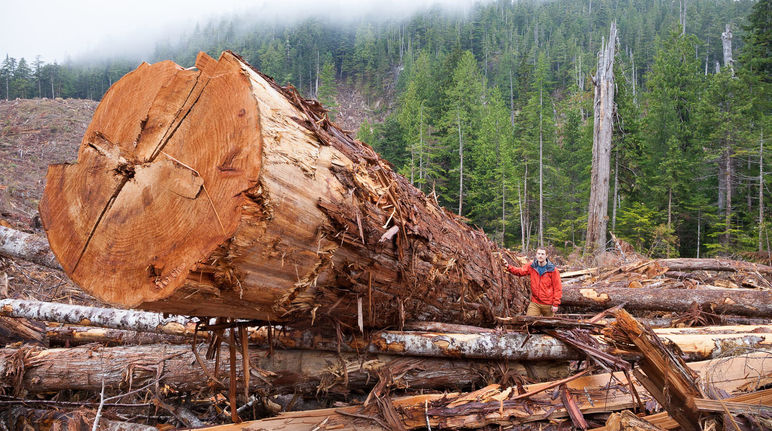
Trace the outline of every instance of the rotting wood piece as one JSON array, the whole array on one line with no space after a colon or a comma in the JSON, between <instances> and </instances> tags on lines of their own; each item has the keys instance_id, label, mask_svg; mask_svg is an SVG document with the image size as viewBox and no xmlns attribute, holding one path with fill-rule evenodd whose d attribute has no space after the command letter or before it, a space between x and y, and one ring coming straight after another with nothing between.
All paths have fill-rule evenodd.
<instances>
[{"instance_id":1,"label":"rotting wood piece","mask_svg":"<svg viewBox=\"0 0 772 431\"><path fill-rule=\"evenodd\" d=\"M625 311L621 310L616 313L617 320L614 325L626 334L644 358L638 363L645 376L638 369L634 369L634 375L668 412L685 430L698 431L702 416L695 406L694 398L705 398L703 393L698 384L696 375L680 358L664 347L661 340L651 330L644 327Z\"/></svg>"},{"instance_id":2,"label":"rotting wood piece","mask_svg":"<svg viewBox=\"0 0 772 431\"><path fill-rule=\"evenodd\" d=\"M32 343L40 346L47 347L48 343L45 330L45 324L38 322L33 322L26 319L18 319L0 316L0 346L11 343L20 342Z\"/></svg>"},{"instance_id":3,"label":"rotting wood piece","mask_svg":"<svg viewBox=\"0 0 772 431\"><path fill-rule=\"evenodd\" d=\"M701 307L716 313L755 317L772 318L772 291L725 289L712 289L708 290L696 289L642 289L590 287L563 287L562 306L582 307L584 309L603 309L625 303L626 310L676 311L686 311L695 302Z\"/></svg>"},{"instance_id":4,"label":"rotting wood piece","mask_svg":"<svg viewBox=\"0 0 772 431\"><path fill-rule=\"evenodd\" d=\"M356 326L359 316L367 327L397 325L406 320L435 320L493 326L495 316L522 313L529 296L524 280L504 276L495 252L505 254L485 234L442 208L399 175L369 147L331 123L319 102L302 99L293 88L282 88L228 51L215 61L202 53L191 71L167 61L151 65L144 64L114 84L104 96L82 141L77 164L50 166L39 210L52 248L66 272L80 287L109 303L179 314L259 319L264 321ZM396 228L395 236L381 241L385 233ZM358 313L358 301L368 305Z\"/></svg>"},{"instance_id":5,"label":"rotting wood piece","mask_svg":"<svg viewBox=\"0 0 772 431\"><path fill-rule=\"evenodd\" d=\"M123 347L96 347L92 345L62 349L0 349L0 386L36 393L64 390L82 390L99 391L103 380L108 391L136 389L160 379L160 383L180 391L198 391L212 384L206 371L197 365L191 346L151 345ZM355 390L365 393L378 382L378 371L386 367L398 367L402 372L393 374L384 387L421 389L436 388L461 389L481 382L496 371L488 362L424 358L402 358L386 355L362 355L343 353L275 350L269 357L267 350L250 349L249 356L251 367L250 389L276 393L290 393L297 392L313 395L319 392L342 394ZM220 364L217 379L227 383L230 368L226 360ZM205 345L199 345L199 356L211 374L215 369L215 361L204 358ZM241 361L237 361L236 370L240 386L243 379Z\"/></svg>"}]
</instances>

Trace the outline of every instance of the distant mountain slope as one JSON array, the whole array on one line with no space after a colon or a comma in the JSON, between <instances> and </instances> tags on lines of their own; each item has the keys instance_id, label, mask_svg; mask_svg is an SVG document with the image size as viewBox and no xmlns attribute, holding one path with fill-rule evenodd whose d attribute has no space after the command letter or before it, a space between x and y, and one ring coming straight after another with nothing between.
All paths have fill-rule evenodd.
<instances>
[{"instance_id":1,"label":"distant mountain slope","mask_svg":"<svg viewBox=\"0 0 772 431\"><path fill-rule=\"evenodd\" d=\"M75 161L78 147L98 103L92 100L74 99L18 99L10 101L0 101L0 183L0 218L14 227L27 229L34 226L37 213L37 205L43 190L46 172L49 164Z\"/></svg>"}]
</instances>

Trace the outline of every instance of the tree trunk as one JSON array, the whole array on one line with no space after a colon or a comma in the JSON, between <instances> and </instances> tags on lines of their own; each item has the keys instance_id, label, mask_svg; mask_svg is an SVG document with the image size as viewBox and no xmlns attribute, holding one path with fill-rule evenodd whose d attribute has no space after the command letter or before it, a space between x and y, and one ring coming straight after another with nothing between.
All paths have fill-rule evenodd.
<instances>
[{"instance_id":1,"label":"tree trunk","mask_svg":"<svg viewBox=\"0 0 772 431\"><path fill-rule=\"evenodd\" d=\"M440 320L489 325L507 309L522 312L528 297L524 283L505 276L493 253L500 250L480 231L472 228L437 205L395 172L368 146L357 141L327 120L325 111L317 102L301 99L293 89L282 88L231 53L225 51L218 62L200 53L196 70L186 70L169 61L142 66L117 82L105 95L83 140L77 164L50 166L40 212L52 248L68 275L86 291L109 303L179 314L246 318L298 324L357 325L357 297L377 305L378 313L368 307L363 320L375 328L398 324L404 320Z\"/></svg>"},{"instance_id":2,"label":"tree trunk","mask_svg":"<svg viewBox=\"0 0 772 431\"><path fill-rule=\"evenodd\" d=\"M608 206L610 155L612 137L614 102L614 82L613 67L617 35L616 24L612 23L607 45L602 45L598 61L598 69L595 81L593 151L590 197L585 248L586 253L605 250L607 224L608 220Z\"/></svg>"},{"instance_id":3,"label":"tree trunk","mask_svg":"<svg viewBox=\"0 0 772 431\"><path fill-rule=\"evenodd\" d=\"M0 226L0 254L12 257L27 260L54 269L61 269L45 238L2 226Z\"/></svg>"},{"instance_id":4,"label":"tree trunk","mask_svg":"<svg viewBox=\"0 0 772 431\"><path fill-rule=\"evenodd\" d=\"M706 308L715 313L746 316L772 318L772 291L766 291L742 289L701 290L669 289L665 288L653 289L582 287L577 288L564 286L563 291L562 305L567 306L581 307L587 309L604 309L624 303L627 310L642 310L686 312L694 301L702 308Z\"/></svg>"},{"instance_id":5,"label":"tree trunk","mask_svg":"<svg viewBox=\"0 0 772 431\"><path fill-rule=\"evenodd\" d=\"M539 117L539 214L538 247L544 247L543 234L543 156L542 158L543 149L542 114L542 90L540 87L539 97L540 108Z\"/></svg>"},{"instance_id":6,"label":"tree trunk","mask_svg":"<svg viewBox=\"0 0 772 431\"><path fill-rule=\"evenodd\" d=\"M218 374L214 376L215 361L205 359L206 345L197 346L199 357L208 371L201 368L190 346L153 345L118 347L101 347L87 346L64 349L33 350L27 349L0 349L0 386L14 389L15 379L20 376L20 388L30 393L39 393L63 390L79 390L100 391L103 379L106 387L110 391L135 389L151 383L160 375L162 384L180 391L197 392L209 385L211 375L227 385L230 367L227 360L220 364ZM250 380L250 391L259 390L284 393L300 392L310 394L320 391L344 394L352 390L366 391L378 382L378 373L393 369L391 384L414 388L462 388L481 383L488 372L488 364L481 362L426 358L397 358L387 355L363 355L342 353L288 350L274 350L270 355L268 350L250 349L251 374L261 376ZM243 385L242 360L236 360L239 388ZM23 360L23 374L19 376L12 366L21 365Z\"/></svg>"},{"instance_id":7,"label":"tree trunk","mask_svg":"<svg viewBox=\"0 0 772 431\"><path fill-rule=\"evenodd\" d=\"M47 346L48 342L46 337L45 324L38 322L32 322L24 318L19 319L0 316L0 345L4 345L17 342L30 342L42 346Z\"/></svg>"},{"instance_id":8,"label":"tree trunk","mask_svg":"<svg viewBox=\"0 0 772 431\"><path fill-rule=\"evenodd\" d=\"M161 314L137 311L84 306L47 302L10 299L2 299L0 303L0 315L7 317L21 318L69 324L85 325L116 329L122 329L172 335L192 335L195 330L195 322L182 316L165 317Z\"/></svg>"},{"instance_id":9,"label":"tree trunk","mask_svg":"<svg viewBox=\"0 0 772 431\"><path fill-rule=\"evenodd\" d=\"M723 51L723 63L724 67L729 67L731 71L732 75L734 75L733 65L732 46L732 38L733 36L730 28L730 24L726 24L725 28L725 32L721 34L722 45Z\"/></svg>"},{"instance_id":10,"label":"tree trunk","mask_svg":"<svg viewBox=\"0 0 772 431\"><path fill-rule=\"evenodd\" d=\"M618 178L619 160L618 147L615 150L615 156L614 179L614 188L612 202L612 232L616 232L616 225L618 197Z\"/></svg>"},{"instance_id":11,"label":"tree trunk","mask_svg":"<svg viewBox=\"0 0 772 431\"><path fill-rule=\"evenodd\" d=\"M666 266L670 271L718 271L741 272L757 272L768 277L772 276L772 266L748 262L732 260L707 258L700 259L682 258L674 258L672 259L659 259L655 261L658 265Z\"/></svg>"},{"instance_id":12,"label":"tree trunk","mask_svg":"<svg viewBox=\"0 0 772 431\"><path fill-rule=\"evenodd\" d=\"M764 203L763 205L764 197L763 191L764 189L764 181L763 158L763 130L760 137L759 164L760 164L759 171L759 206L758 229L758 251L761 252L763 251L762 242L762 231L764 227Z\"/></svg>"}]
</instances>

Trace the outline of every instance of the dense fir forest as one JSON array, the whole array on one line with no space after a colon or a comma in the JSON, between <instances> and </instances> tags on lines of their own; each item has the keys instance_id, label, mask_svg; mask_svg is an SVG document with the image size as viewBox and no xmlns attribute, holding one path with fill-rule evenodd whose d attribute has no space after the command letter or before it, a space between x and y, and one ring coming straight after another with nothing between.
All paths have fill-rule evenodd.
<instances>
[{"instance_id":1,"label":"dense fir forest","mask_svg":"<svg viewBox=\"0 0 772 431\"><path fill-rule=\"evenodd\" d=\"M619 30L615 63L616 99L608 230L651 256L690 257L769 250L769 137L772 133L771 1L723 0L526 0L484 2L463 13L450 13L434 7L403 20L384 20L366 17L342 25L317 18L291 24L269 24L244 17L201 24L178 41L159 44L150 60L170 59L190 66L199 50L215 56L229 48L283 84L292 84L305 96L318 98L335 113L337 86L355 87L371 101L385 99L376 119L363 123L358 134L418 187L507 246L526 249L543 242L569 253L582 245L586 227L592 149L593 81L600 46L614 20ZM0 98L73 97L98 99L114 81L136 66L136 62L114 61L97 64L49 64L6 57L0 70ZM732 36L732 63L725 64L721 37L728 23Z\"/></svg>"}]
</instances>

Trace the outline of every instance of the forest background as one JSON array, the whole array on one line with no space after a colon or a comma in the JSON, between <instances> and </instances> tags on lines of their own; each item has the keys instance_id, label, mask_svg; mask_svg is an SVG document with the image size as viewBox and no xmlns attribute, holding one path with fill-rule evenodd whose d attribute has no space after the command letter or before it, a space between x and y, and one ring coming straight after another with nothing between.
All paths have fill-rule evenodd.
<instances>
[{"instance_id":1,"label":"forest background","mask_svg":"<svg viewBox=\"0 0 772 431\"><path fill-rule=\"evenodd\" d=\"M609 230L647 256L698 257L769 252L769 137L772 133L772 51L772 1L726 0L525 0L480 2L461 14L435 7L400 20L366 16L341 24L328 19L309 19L289 24L258 22L246 17L213 20L172 41L158 43L146 61L172 60L189 67L200 50L216 57L229 48L282 84L293 84L303 96L320 99L334 117L341 94L353 88L365 96L370 108L357 133L419 188L505 246L527 250L543 243L567 254L582 248L586 229L592 159L593 83L598 53L612 22L617 22L616 103L609 200ZM137 66L137 60L113 55L100 60L53 63L6 56L0 65L0 98L88 98L98 100L114 81ZM725 62L721 38L729 24L733 61Z\"/></svg>"}]
</instances>

